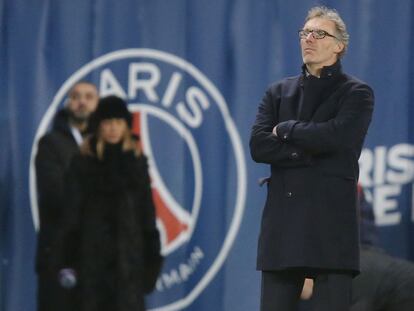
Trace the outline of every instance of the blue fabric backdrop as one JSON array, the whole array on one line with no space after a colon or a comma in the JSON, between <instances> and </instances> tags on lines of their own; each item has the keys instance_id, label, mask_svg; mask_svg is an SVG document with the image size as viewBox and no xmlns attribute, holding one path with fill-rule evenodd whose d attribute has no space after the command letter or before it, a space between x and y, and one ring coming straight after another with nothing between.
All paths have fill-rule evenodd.
<instances>
[{"instance_id":1,"label":"blue fabric backdrop","mask_svg":"<svg viewBox=\"0 0 414 311\"><path fill-rule=\"evenodd\" d=\"M140 112L153 162L174 199L187 217L190 229L184 232L184 238L166 252L167 260L156 291L148 300L149 308L156 310L257 310L259 301L259 274L255 270L256 245L265 190L257 186L257 180L268 173L268 167L253 163L248 153L248 138L258 104L268 84L285 76L299 74L301 62L297 34L309 7L320 3L337 8L347 24L351 39L349 50L343 62L346 71L369 83L375 91L376 103L374 117L360 162L361 170L360 180L374 205L382 246L393 255L414 260L414 215L413 192L414 162L414 92L414 3L409 0L290 1L274 0L202 0L196 1L92 0L53 1L49 0L0 0L0 147L0 219L1 233L0 308L7 311L34 310L36 285L33 266L36 220L31 162L39 136L48 128L53 112L62 105L66 90L79 79L88 78L99 86L101 94L112 92L126 95L131 108Z\"/></svg>"}]
</instances>

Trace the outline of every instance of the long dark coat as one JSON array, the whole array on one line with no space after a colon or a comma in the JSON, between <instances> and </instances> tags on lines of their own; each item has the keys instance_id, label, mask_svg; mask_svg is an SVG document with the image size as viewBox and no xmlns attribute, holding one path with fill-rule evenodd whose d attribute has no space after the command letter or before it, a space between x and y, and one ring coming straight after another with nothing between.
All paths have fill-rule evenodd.
<instances>
[{"instance_id":1,"label":"long dark coat","mask_svg":"<svg viewBox=\"0 0 414 311\"><path fill-rule=\"evenodd\" d=\"M36 155L35 162L37 180L38 200L38 205L40 225L39 231L37 237L37 247L35 268L38 276L37 291L37 310L42 311L56 310L63 311L70 297L59 285L57 279L57 272L53 263L53 259L56 254L57 235L62 217L63 211L64 174L70 164L71 160L75 154L79 153L79 148L72 134L69 126L68 113L66 109L62 109L57 114L54 120L52 130L41 138L38 145L38 151Z\"/></svg>"},{"instance_id":2,"label":"long dark coat","mask_svg":"<svg viewBox=\"0 0 414 311\"><path fill-rule=\"evenodd\" d=\"M122 152L119 145L106 149L103 160L98 160L94 153L75 156L68 172L66 197L67 201L67 216L62 224L62 255L57 262L60 267L73 267L78 272L78 284L74 291L73 311L107 311L145 310L143 294L154 286L158 270L161 263L159 234L155 225L155 210L152 199L149 176L147 170L147 159L143 156L136 156L133 151ZM148 279L147 273L156 270Z\"/></svg>"},{"instance_id":3,"label":"long dark coat","mask_svg":"<svg viewBox=\"0 0 414 311\"><path fill-rule=\"evenodd\" d=\"M263 212L258 248L257 269L262 270L278 270L290 268L304 268L311 274L320 269L327 270L342 270L357 274L359 270L359 256L357 214L357 182L359 173L358 160L373 110L373 91L366 84L341 72L340 61L332 66L323 68L320 79L309 75L304 71L302 75L285 79L270 86L261 102L251 135L250 146L252 158L257 162L270 164L271 174L268 184L267 200ZM277 125L277 136L272 133L272 129Z\"/></svg>"},{"instance_id":4,"label":"long dark coat","mask_svg":"<svg viewBox=\"0 0 414 311\"><path fill-rule=\"evenodd\" d=\"M63 210L64 175L70 164L70 162L75 154L79 153L79 148L70 130L67 111L64 109L59 111L54 120L52 130L41 138L38 145L38 150L35 161L37 181L38 199L40 226L38 237L36 264L36 269L39 274L50 267L50 259L57 230L59 226Z\"/></svg>"}]
</instances>

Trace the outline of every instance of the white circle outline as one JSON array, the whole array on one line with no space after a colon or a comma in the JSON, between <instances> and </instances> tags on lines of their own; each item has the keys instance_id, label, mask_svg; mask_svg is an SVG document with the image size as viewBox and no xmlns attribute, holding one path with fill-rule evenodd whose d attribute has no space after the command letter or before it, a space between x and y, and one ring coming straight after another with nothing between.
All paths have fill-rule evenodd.
<instances>
[{"instance_id":1,"label":"white circle outline","mask_svg":"<svg viewBox=\"0 0 414 311\"><path fill-rule=\"evenodd\" d=\"M150 49L141 49L124 49L108 53L97 58L88 63L74 73L71 77L66 80L53 99L52 103L46 112L35 135L31 153L29 177L30 194L32 213L35 228L38 229L39 223L37 204L37 200L36 185L36 178L34 166L34 161L37 150L37 143L41 136L46 132L50 119L55 113L59 104L72 85L93 70L109 62L126 58L146 57L155 59L169 63L178 67L192 75L202 85L208 90L211 96L216 102L223 117L228 134L229 133L235 154L237 171L237 194L233 220L232 221L222 247L217 257L206 273L195 287L191 291L187 296L173 303L162 307L151 309L148 311L169 311L180 310L191 304L205 288L221 267L225 260L236 237L241 221L245 205L247 182L246 177L246 167L243 149L239 135L228 110L225 100L213 84L194 66L190 63L174 55L162 51Z\"/></svg>"}]
</instances>

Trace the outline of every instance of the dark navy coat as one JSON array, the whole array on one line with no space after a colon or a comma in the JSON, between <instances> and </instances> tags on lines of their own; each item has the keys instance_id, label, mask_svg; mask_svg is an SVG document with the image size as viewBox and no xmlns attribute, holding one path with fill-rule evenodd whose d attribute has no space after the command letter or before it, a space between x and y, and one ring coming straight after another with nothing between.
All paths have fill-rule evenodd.
<instances>
[{"instance_id":1,"label":"dark navy coat","mask_svg":"<svg viewBox=\"0 0 414 311\"><path fill-rule=\"evenodd\" d=\"M363 143L372 115L374 100L373 92L368 85L342 72L340 61L332 66L323 68L320 78L305 74L285 79L270 86L259 106L256 120L251 132L250 145L251 156L256 162L270 164L271 172L266 203L263 212L258 248L257 269L262 270L281 270L291 268L304 268L309 271L330 270L339 270L357 274L359 270L359 249L357 215L357 184L359 172L358 161ZM277 137L271 130L277 125Z\"/></svg>"}]
</instances>

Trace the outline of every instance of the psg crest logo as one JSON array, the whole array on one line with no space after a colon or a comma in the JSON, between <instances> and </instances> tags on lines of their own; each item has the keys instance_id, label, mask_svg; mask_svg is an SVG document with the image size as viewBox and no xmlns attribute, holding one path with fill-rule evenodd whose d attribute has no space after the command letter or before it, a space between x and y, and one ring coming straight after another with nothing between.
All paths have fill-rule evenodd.
<instances>
[{"instance_id":1,"label":"psg crest logo","mask_svg":"<svg viewBox=\"0 0 414 311\"><path fill-rule=\"evenodd\" d=\"M210 283L223 264L230 250L238 231L244 208L246 192L246 168L243 149L239 134L223 97L215 86L203 73L190 63L174 55L157 50L143 49L127 49L113 52L95 59L78 70L61 86L41 122L33 145L30 172L30 190L34 223L38 228L38 218L34 163L38 140L48 129L55 113L63 105L67 92L78 81L89 80L97 84L101 96L113 94L125 99L133 116L133 131L140 135L143 149L148 158L153 197L157 211L157 226L161 232L162 252L165 257L165 263L154 292L148 299L148 308L153 311L180 310L190 305Z\"/></svg>"}]
</instances>

